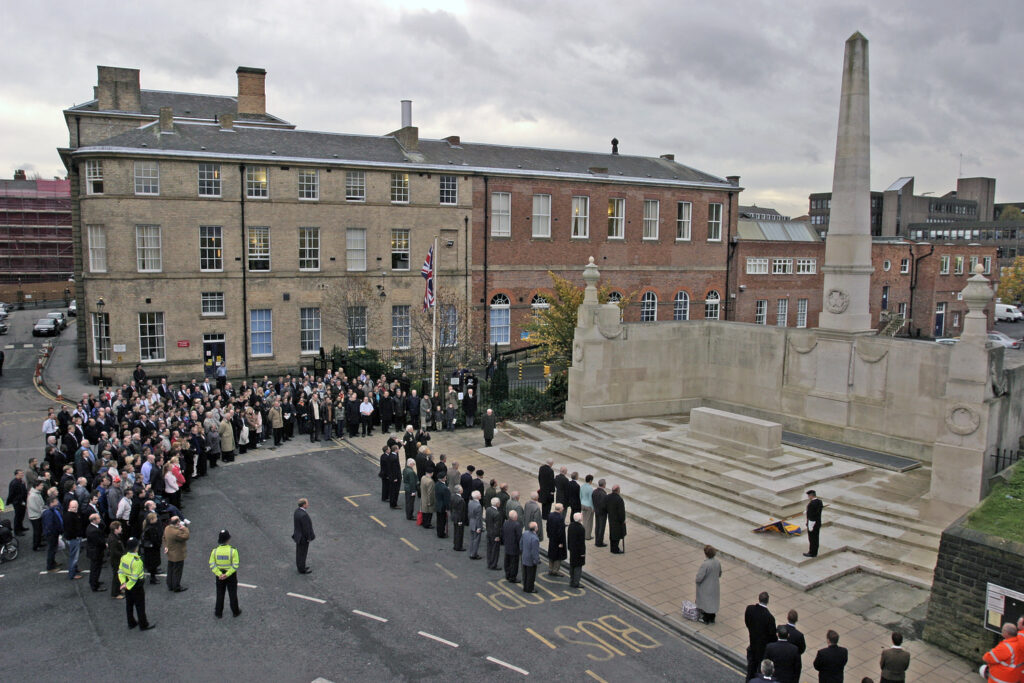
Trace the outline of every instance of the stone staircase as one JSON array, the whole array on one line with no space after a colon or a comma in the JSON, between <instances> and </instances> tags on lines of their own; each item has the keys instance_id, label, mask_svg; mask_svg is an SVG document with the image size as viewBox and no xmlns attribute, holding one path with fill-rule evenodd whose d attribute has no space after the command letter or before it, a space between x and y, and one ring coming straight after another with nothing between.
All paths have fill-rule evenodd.
<instances>
[{"instance_id":1,"label":"stone staircase","mask_svg":"<svg viewBox=\"0 0 1024 683\"><path fill-rule=\"evenodd\" d=\"M870 572L923 587L930 587L943 521L926 519L920 514L921 496L928 491L927 467L910 473L896 473L785 445L781 457L759 457L690 438L685 418L671 417L573 424L556 421L535 424L509 423L501 431L516 441L482 451L534 477L539 466L548 459L580 473L580 481L589 472L623 487L629 519L699 543L713 545L721 552L804 590L856 571ZM807 488L814 488L826 502L820 556L805 559L806 537L752 533L754 528L780 518L802 525Z\"/></svg>"}]
</instances>

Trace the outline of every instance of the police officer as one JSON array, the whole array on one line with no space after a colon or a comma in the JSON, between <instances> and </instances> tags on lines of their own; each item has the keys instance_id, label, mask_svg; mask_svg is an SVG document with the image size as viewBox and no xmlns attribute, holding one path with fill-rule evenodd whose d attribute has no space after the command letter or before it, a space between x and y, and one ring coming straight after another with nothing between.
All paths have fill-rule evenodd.
<instances>
[{"instance_id":1,"label":"police officer","mask_svg":"<svg viewBox=\"0 0 1024 683\"><path fill-rule=\"evenodd\" d=\"M239 557L237 549L228 544L231 536L227 530L221 530L218 539L219 544L211 553L209 561L210 570L216 575L216 597L215 614L216 618L222 618L224 605L225 589L229 594L232 613L236 617L241 614L237 596L237 570L239 566Z\"/></svg>"},{"instance_id":2,"label":"police officer","mask_svg":"<svg viewBox=\"0 0 1024 683\"><path fill-rule=\"evenodd\" d=\"M118 579L121 585L121 590L126 592L126 607L128 626L129 630L138 626L141 631L152 629L156 625L148 622L145 609L145 572L143 562L138 553L139 545L139 539L132 537L127 544L127 552L122 556L118 571Z\"/></svg>"}]
</instances>

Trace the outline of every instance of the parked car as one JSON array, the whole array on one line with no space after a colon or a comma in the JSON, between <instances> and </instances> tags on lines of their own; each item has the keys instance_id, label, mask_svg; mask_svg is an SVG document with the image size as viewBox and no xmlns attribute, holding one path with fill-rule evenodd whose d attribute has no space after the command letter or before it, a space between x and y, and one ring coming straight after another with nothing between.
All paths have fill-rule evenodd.
<instances>
[{"instance_id":1,"label":"parked car","mask_svg":"<svg viewBox=\"0 0 1024 683\"><path fill-rule=\"evenodd\" d=\"M71 317L77 317L77 305L76 300L71 300L69 304L67 314Z\"/></svg>"},{"instance_id":2,"label":"parked car","mask_svg":"<svg viewBox=\"0 0 1024 683\"><path fill-rule=\"evenodd\" d=\"M0 310L1 310L5 313L9 313L13 308L11 304L0 302Z\"/></svg>"},{"instance_id":3,"label":"parked car","mask_svg":"<svg viewBox=\"0 0 1024 683\"><path fill-rule=\"evenodd\" d=\"M10 329L6 320L0 320L0 335L6 335Z\"/></svg>"},{"instance_id":4,"label":"parked car","mask_svg":"<svg viewBox=\"0 0 1024 683\"><path fill-rule=\"evenodd\" d=\"M47 317L51 318L57 321L59 326L59 330L62 331L67 327L67 318L62 311L52 311L47 314Z\"/></svg>"},{"instance_id":5,"label":"parked car","mask_svg":"<svg viewBox=\"0 0 1024 683\"><path fill-rule=\"evenodd\" d=\"M1001 332L994 331L988 333L988 341L996 345L1006 348L1017 349L1021 349L1021 340L1015 339Z\"/></svg>"},{"instance_id":6,"label":"parked car","mask_svg":"<svg viewBox=\"0 0 1024 683\"><path fill-rule=\"evenodd\" d=\"M996 321L1016 322L1020 320L1024 319L1024 314L1015 305L1000 303L995 303L995 317Z\"/></svg>"},{"instance_id":7,"label":"parked car","mask_svg":"<svg viewBox=\"0 0 1024 683\"><path fill-rule=\"evenodd\" d=\"M60 333L59 321L51 317L48 317L37 320L32 333L34 337L39 336L58 336Z\"/></svg>"}]
</instances>

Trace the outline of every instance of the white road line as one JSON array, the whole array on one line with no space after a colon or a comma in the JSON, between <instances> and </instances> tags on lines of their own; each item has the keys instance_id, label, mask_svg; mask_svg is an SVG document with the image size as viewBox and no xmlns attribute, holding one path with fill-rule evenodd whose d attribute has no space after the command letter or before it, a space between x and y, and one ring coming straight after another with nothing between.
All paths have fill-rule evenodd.
<instances>
[{"instance_id":1,"label":"white road line","mask_svg":"<svg viewBox=\"0 0 1024 683\"><path fill-rule=\"evenodd\" d=\"M353 613L362 616L375 620L382 623L387 623L388 619L358 610L353 609Z\"/></svg>"},{"instance_id":2,"label":"white road line","mask_svg":"<svg viewBox=\"0 0 1024 683\"><path fill-rule=\"evenodd\" d=\"M23 348L33 348L34 345L30 343L26 343L28 344L23 344Z\"/></svg>"},{"instance_id":3,"label":"white road line","mask_svg":"<svg viewBox=\"0 0 1024 683\"><path fill-rule=\"evenodd\" d=\"M529 675L529 672L521 668L515 666L503 661L490 656L486 657L486 659L491 662L517 672L523 675Z\"/></svg>"},{"instance_id":4,"label":"white road line","mask_svg":"<svg viewBox=\"0 0 1024 683\"><path fill-rule=\"evenodd\" d=\"M455 648L459 647L458 644L439 637L422 631L418 631L418 635L435 641L449 646Z\"/></svg>"},{"instance_id":5,"label":"white road line","mask_svg":"<svg viewBox=\"0 0 1024 683\"><path fill-rule=\"evenodd\" d=\"M258 587L255 585L244 583L239 582L237 585L243 587L252 589L256 589Z\"/></svg>"},{"instance_id":6,"label":"white road line","mask_svg":"<svg viewBox=\"0 0 1024 683\"><path fill-rule=\"evenodd\" d=\"M287 595L293 597L313 602L320 604L324 604L327 602L324 600L296 593L288 592Z\"/></svg>"},{"instance_id":7,"label":"white road line","mask_svg":"<svg viewBox=\"0 0 1024 683\"><path fill-rule=\"evenodd\" d=\"M7 349L14 349L16 345L12 344L8 344L4 346L5 351Z\"/></svg>"}]
</instances>

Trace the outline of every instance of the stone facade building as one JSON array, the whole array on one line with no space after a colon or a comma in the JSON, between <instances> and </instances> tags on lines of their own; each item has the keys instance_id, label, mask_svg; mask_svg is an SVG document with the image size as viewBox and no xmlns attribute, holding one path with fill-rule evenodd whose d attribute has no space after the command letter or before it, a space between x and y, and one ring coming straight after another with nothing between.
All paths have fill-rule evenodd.
<instances>
[{"instance_id":1,"label":"stone facade building","mask_svg":"<svg viewBox=\"0 0 1024 683\"><path fill-rule=\"evenodd\" d=\"M101 361L107 377L125 381L138 361L146 364L150 375L197 376L224 362L232 375L275 373L309 363L322 347L365 347L415 353L425 344L421 266L434 239L438 239L439 318L452 323L441 344L521 345L520 323L550 286L548 271L563 271L592 254L637 301L628 317L677 315L680 293L699 303L697 317L728 314L726 250L736 225L738 178L724 179L677 164L669 154L659 158L512 147L464 143L456 136L435 140L421 139L411 120L411 106L403 105L402 128L380 137L304 131L266 111L263 69L238 68L238 95L230 97L141 90L138 70L100 67L94 100L64 111L71 143L60 153L70 173L78 298L84 324L78 327L80 360L97 377Z\"/></svg>"}]
</instances>

